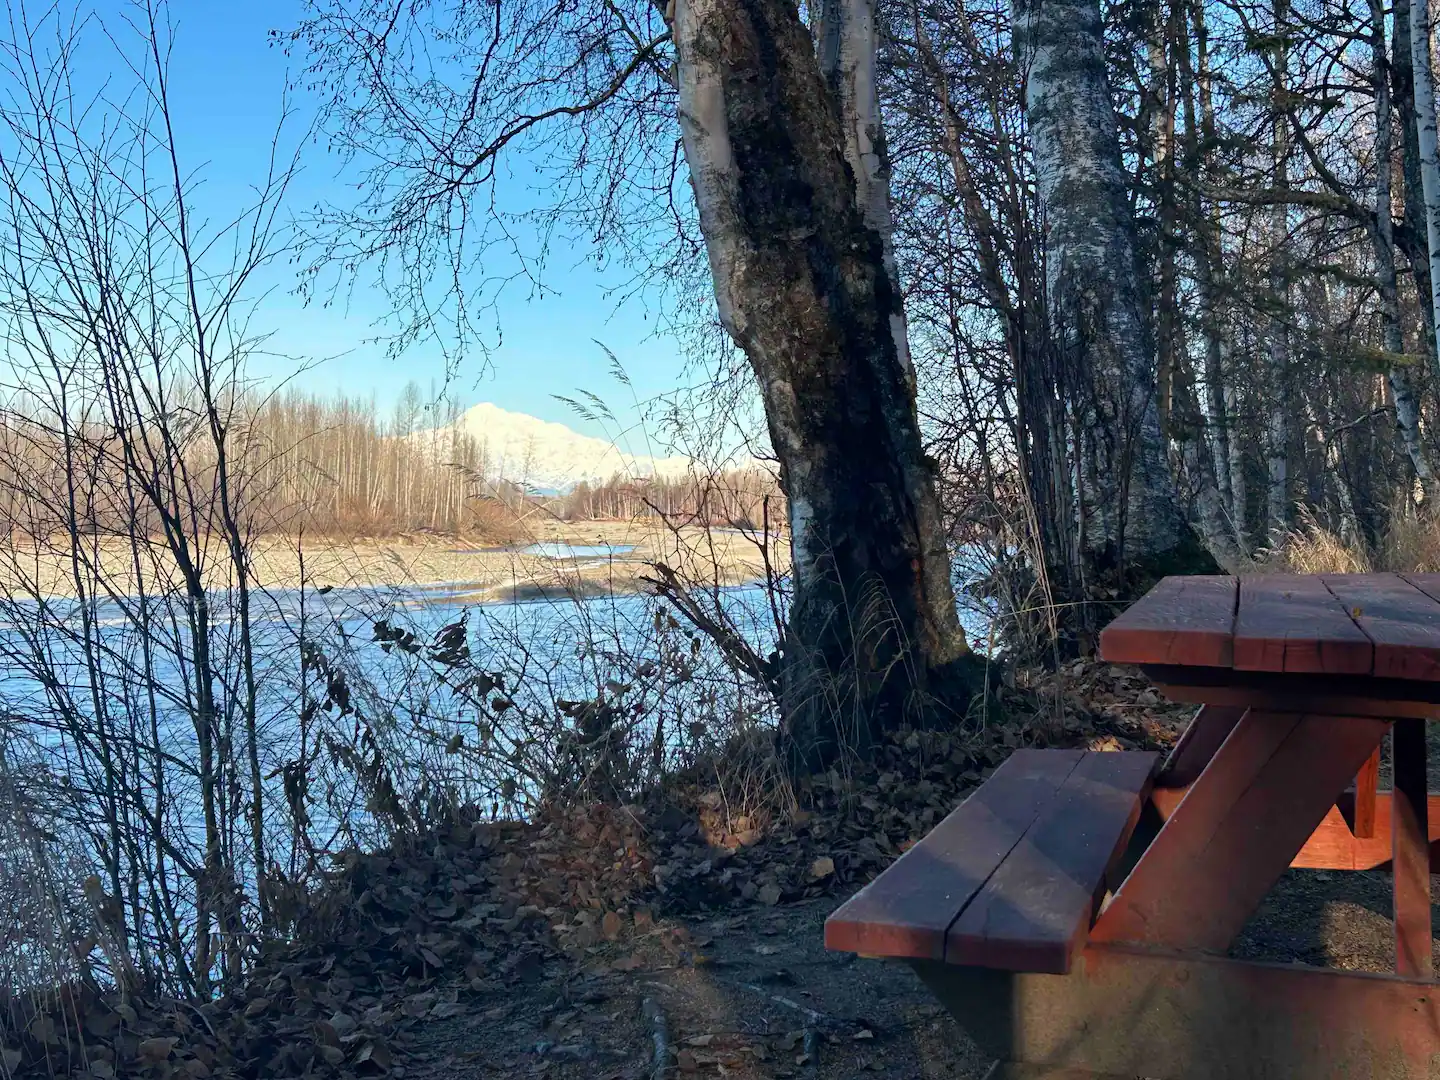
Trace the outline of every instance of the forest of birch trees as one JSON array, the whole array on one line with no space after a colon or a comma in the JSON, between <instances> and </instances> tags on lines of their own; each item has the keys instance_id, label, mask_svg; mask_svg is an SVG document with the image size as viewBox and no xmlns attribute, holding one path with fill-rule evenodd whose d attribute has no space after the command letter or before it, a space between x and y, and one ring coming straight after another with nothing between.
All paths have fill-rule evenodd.
<instances>
[{"instance_id":1,"label":"forest of birch trees","mask_svg":"<svg viewBox=\"0 0 1440 1080\"><path fill-rule=\"evenodd\" d=\"M1162 552L1167 501L1188 520L1204 548L1225 569L1243 568L1308 514L1351 544L1377 549L1397 521L1417 514L1434 490L1440 181L1436 158L1432 25L1426 8L1408 4L1159 2L1110 5L1100 22L1086 3L1016 8L1014 25L1004 9L960 3L893 11L886 68L900 236L916 355L933 376L920 382L930 415L952 417L937 431L948 463L983 489L1028 505L1049 561L1075 585L1087 569L1078 553L1121 542L1128 561ZM1093 317L1106 304L1137 313L1134 337ZM1133 463L1116 470L1110 438ZM1127 498L1106 490L1119 477L1129 481ZM1119 529L1106 516L1129 511L1132 519ZM1099 94L1079 102L1087 80Z\"/></svg>"}]
</instances>

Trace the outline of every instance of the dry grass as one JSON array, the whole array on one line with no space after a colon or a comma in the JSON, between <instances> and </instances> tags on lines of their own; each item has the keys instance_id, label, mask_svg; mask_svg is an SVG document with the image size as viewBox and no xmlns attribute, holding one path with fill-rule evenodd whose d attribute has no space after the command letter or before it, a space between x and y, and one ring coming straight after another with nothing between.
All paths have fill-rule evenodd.
<instances>
[{"instance_id":1,"label":"dry grass","mask_svg":"<svg viewBox=\"0 0 1440 1080\"><path fill-rule=\"evenodd\" d=\"M671 531L655 518L621 521L564 522L536 515L505 547L425 533L391 537L362 537L351 540L276 535L259 537L250 544L251 571L258 586L277 589L338 587L447 586L471 602L644 591L643 575L650 573L650 562L665 562L688 580L734 586L763 578L766 566L756 545L736 531L687 527ZM42 595L61 598L75 594L67 543L61 537L33 542L28 551L16 545L0 561L0 590L37 591ZM85 557L101 564L108 579L122 594L134 590L129 574L129 544L122 539L98 541ZM613 546L620 549L609 558L549 558L516 550L535 543ZM784 560L788 554L782 543L774 554ZM224 570L223 559L211 563Z\"/></svg>"},{"instance_id":2,"label":"dry grass","mask_svg":"<svg viewBox=\"0 0 1440 1080\"><path fill-rule=\"evenodd\" d=\"M1260 556L1250 570L1290 573L1363 573L1367 572L1424 573L1440 572L1440 518L1406 512L1392 515L1388 530L1375 551L1371 552L1357 539L1346 539L1322 525L1309 513L1304 514L1301 523Z\"/></svg>"},{"instance_id":3,"label":"dry grass","mask_svg":"<svg viewBox=\"0 0 1440 1080\"><path fill-rule=\"evenodd\" d=\"M1268 550L1261 552L1249 570L1257 572L1271 572L1305 574L1332 573L1366 573L1376 569L1368 552L1359 543L1348 541L1319 523L1307 510L1302 513L1300 524L1279 538Z\"/></svg>"}]
</instances>

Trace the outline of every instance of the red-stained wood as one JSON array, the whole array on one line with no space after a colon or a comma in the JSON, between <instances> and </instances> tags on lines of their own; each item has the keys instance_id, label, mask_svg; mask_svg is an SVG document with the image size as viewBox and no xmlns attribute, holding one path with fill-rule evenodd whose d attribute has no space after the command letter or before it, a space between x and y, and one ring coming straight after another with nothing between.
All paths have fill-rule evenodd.
<instances>
[{"instance_id":1,"label":"red-stained wood","mask_svg":"<svg viewBox=\"0 0 1440 1080\"><path fill-rule=\"evenodd\" d=\"M1425 729L1425 721L1407 719L1395 721L1392 739L1394 789L1391 824L1396 955L1397 972L1404 977L1429 978L1433 974L1430 864Z\"/></svg>"},{"instance_id":2,"label":"red-stained wood","mask_svg":"<svg viewBox=\"0 0 1440 1080\"><path fill-rule=\"evenodd\" d=\"M1440 574L1434 573L1407 573L1400 576L1433 599L1440 601Z\"/></svg>"},{"instance_id":3,"label":"red-stained wood","mask_svg":"<svg viewBox=\"0 0 1440 1080\"><path fill-rule=\"evenodd\" d=\"M1251 710L1245 715L1177 806L1091 930L1091 941L1139 943L1173 948L1224 951L1321 821L1386 732L1387 722L1375 718L1321 717Z\"/></svg>"},{"instance_id":4,"label":"red-stained wood","mask_svg":"<svg viewBox=\"0 0 1440 1080\"><path fill-rule=\"evenodd\" d=\"M1375 834L1376 805L1380 762L1380 747L1377 746L1356 777L1351 821L1353 834L1358 838L1372 838Z\"/></svg>"},{"instance_id":5,"label":"red-stained wood","mask_svg":"<svg viewBox=\"0 0 1440 1080\"><path fill-rule=\"evenodd\" d=\"M1062 784L1059 793L948 929L945 951L945 962L1034 972L1067 973L1076 954L1084 945L1107 872L1121 855L1136 824L1160 757L1150 752L1097 752L1087 754Z\"/></svg>"},{"instance_id":6,"label":"red-stained wood","mask_svg":"<svg viewBox=\"0 0 1440 1080\"><path fill-rule=\"evenodd\" d=\"M1440 681L1440 603L1398 574L1353 574L1349 575L1324 575L1320 578L1374 645L1373 676L1410 680Z\"/></svg>"},{"instance_id":7,"label":"red-stained wood","mask_svg":"<svg viewBox=\"0 0 1440 1080\"><path fill-rule=\"evenodd\" d=\"M1140 664L1151 663L1229 667L1232 662L1232 640L1236 601L1236 578L1219 576L1174 576L1163 579L1103 630L1100 637L1100 656L1108 662Z\"/></svg>"},{"instance_id":8,"label":"red-stained wood","mask_svg":"<svg viewBox=\"0 0 1440 1080\"><path fill-rule=\"evenodd\" d=\"M992 875L1056 795L1065 780L1087 754L1083 750L1018 750L1010 756L981 787L878 877L833 913L825 924L826 948L874 956L939 959L944 957L945 934L955 917Z\"/></svg>"},{"instance_id":9,"label":"red-stained wood","mask_svg":"<svg viewBox=\"0 0 1440 1080\"><path fill-rule=\"evenodd\" d=\"M1370 675L1372 670L1374 648L1370 639L1321 579L1310 575L1256 575L1241 578L1233 646L1233 666L1238 670L1345 675Z\"/></svg>"},{"instance_id":10,"label":"red-stained wood","mask_svg":"<svg viewBox=\"0 0 1440 1080\"><path fill-rule=\"evenodd\" d=\"M1332 808L1290 863L1293 868L1366 871L1370 870L1389 871L1392 864L1392 792L1380 791L1376 797L1374 831L1371 837L1359 837L1353 833L1341 808L1337 806ZM1429 859L1433 872L1440 872L1440 794L1430 794L1428 798ZM1162 791L1157 787L1151 797L1153 804Z\"/></svg>"},{"instance_id":11,"label":"red-stained wood","mask_svg":"<svg viewBox=\"0 0 1440 1080\"><path fill-rule=\"evenodd\" d=\"M1440 994L1433 982L1291 964L1269 964L1160 949L1109 947L1092 942L1069 977L1005 972L930 963L915 964L916 971L988 1057L1055 1069L1087 1069L1107 1078L1140 1076L1179 1080L1434 1080L1440 1075Z\"/></svg>"},{"instance_id":12,"label":"red-stained wood","mask_svg":"<svg viewBox=\"0 0 1440 1080\"><path fill-rule=\"evenodd\" d=\"M1206 705L1198 711L1170 752L1156 780L1157 786L1180 787L1190 784L1197 778L1244 714L1245 709L1241 707Z\"/></svg>"}]
</instances>

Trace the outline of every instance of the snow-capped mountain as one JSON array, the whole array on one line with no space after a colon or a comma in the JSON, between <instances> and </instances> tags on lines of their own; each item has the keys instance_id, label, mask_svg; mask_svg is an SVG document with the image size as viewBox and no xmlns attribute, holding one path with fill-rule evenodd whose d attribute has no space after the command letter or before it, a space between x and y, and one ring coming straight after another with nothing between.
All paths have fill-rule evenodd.
<instances>
[{"instance_id":1,"label":"snow-capped mountain","mask_svg":"<svg viewBox=\"0 0 1440 1080\"><path fill-rule=\"evenodd\" d=\"M454 426L475 439L483 449L486 472L490 478L508 480L540 492L562 492L583 481L602 483L618 474L629 478L684 476L691 467L691 459L681 456L659 457L627 452L606 439L583 435L562 424L549 422L524 414L511 412L489 403L481 403L464 412Z\"/></svg>"}]
</instances>

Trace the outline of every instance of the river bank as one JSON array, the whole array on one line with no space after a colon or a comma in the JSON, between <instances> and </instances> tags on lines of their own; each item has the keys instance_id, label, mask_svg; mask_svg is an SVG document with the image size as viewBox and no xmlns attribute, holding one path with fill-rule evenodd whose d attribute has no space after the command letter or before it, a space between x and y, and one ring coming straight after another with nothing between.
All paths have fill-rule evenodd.
<instances>
[{"instance_id":1,"label":"river bank","mask_svg":"<svg viewBox=\"0 0 1440 1080\"><path fill-rule=\"evenodd\" d=\"M473 603L510 602L548 596L590 596L642 592L653 562L664 562L689 579L721 586L741 585L765 577L765 557L755 539L736 530L687 527L672 531L654 519L568 522L547 519L533 522L519 542L499 548L474 540L430 534L343 540L275 535L258 536L249 547L255 585L272 590L354 588L444 588L453 599ZM72 599L78 594L67 544L57 540L6 547L0 555L0 587L13 594ZM111 591L123 594L135 592L132 549L127 539L95 540L85 558L101 567ZM147 545L146 558L162 564L146 578L169 578L171 557L158 537ZM228 586L228 566L217 550L210 560L212 587ZM782 569L788 561L788 547L771 545L770 559Z\"/></svg>"}]
</instances>

